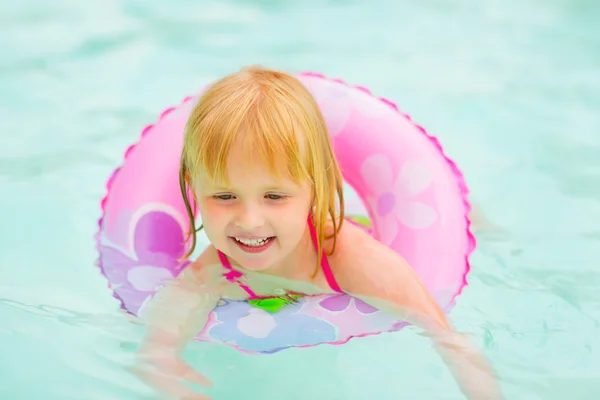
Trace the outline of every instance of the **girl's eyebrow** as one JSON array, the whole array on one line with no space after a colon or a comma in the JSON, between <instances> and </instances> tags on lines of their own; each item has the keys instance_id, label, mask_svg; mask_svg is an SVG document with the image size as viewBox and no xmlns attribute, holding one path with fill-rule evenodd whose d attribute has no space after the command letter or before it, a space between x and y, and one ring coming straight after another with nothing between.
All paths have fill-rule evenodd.
<instances>
[{"instance_id":1,"label":"girl's eyebrow","mask_svg":"<svg viewBox=\"0 0 600 400\"><path fill-rule=\"evenodd\" d=\"M259 191L269 192L270 191L274 191L276 192L281 191L286 192L290 192L295 190L295 188L289 185L281 184L278 185L270 184L269 185L260 187ZM212 186L210 188L211 191L231 191L235 192L235 189L229 186L219 184Z\"/></svg>"},{"instance_id":2,"label":"girl's eyebrow","mask_svg":"<svg viewBox=\"0 0 600 400\"><path fill-rule=\"evenodd\" d=\"M267 185L269 186L264 186L260 188L264 191L270 191L285 190L289 190L289 187L288 187L284 185Z\"/></svg>"},{"instance_id":3,"label":"girl's eyebrow","mask_svg":"<svg viewBox=\"0 0 600 400\"><path fill-rule=\"evenodd\" d=\"M211 189L219 191L231 191L232 189L233 188L221 185L217 185L212 187L211 188Z\"/></svg>"}]
</instances>

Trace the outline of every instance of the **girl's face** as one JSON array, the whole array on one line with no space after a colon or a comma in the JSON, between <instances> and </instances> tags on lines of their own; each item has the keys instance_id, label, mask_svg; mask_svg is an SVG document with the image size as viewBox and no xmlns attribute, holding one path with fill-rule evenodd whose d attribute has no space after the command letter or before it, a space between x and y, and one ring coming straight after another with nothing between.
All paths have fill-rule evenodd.
<instances>
[{"instance_id":1,"label":"girl's face","mask_svg":"<svg viewBox=\"0 0 600 400\"><path fill-rule=\"evenodd\" d=\"M247 270L262 271L281 265L285 260L299 245L307 230L307 220L311 207L312 191L307 181L299 184L282 174L281 179L277 179L269 172L268 167L259 162L251 166L239 160L245 160L242 145L233 145L227 161L227 175L229 186L222 182L212 182L205 176L201 175L195 188L200 213L206 235L214 246ZM287 165L281 165L281 171L287 171Z\"/></svg>"}]
</instances>

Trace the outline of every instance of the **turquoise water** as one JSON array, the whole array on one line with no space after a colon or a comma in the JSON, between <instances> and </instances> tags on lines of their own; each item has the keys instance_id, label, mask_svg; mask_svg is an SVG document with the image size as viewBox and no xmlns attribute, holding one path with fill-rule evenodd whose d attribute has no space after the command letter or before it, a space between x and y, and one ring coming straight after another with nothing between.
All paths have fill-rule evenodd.
<instances>
[{"instance_id":1,"label":"turquoise water","mask_svg":"<svg viewBox=\"0 0 600 400\"><path fill-rule=\"evenodd\" d=\"M0 3L0 219L3 229L0 244L0 397L8 399L142 399L151 392L125 370L142 330L124 321L95 266L94 236L106 179L143 126L156 119L157 113L211 80L251 63L296 71L313 70L371 88L375 94L390 98L441 140L450 156L463 168L474 197L503 232L480 235L469 283L451 317L457 328L472 333L497 368L509 399L600 399L600 278L598 266L600 240L600 46L599 3L590 1L531 0L383 1L318 0L294 1L250 0L179 1L169 6L166 1L32 1ZM215 383L209 393L216 399L461 399L457 386L427 340L410 331L354 340L343 346L291 350L264 357L246 356L220 345L192 344L185 356Z\"/></svg>"}]
</instances>

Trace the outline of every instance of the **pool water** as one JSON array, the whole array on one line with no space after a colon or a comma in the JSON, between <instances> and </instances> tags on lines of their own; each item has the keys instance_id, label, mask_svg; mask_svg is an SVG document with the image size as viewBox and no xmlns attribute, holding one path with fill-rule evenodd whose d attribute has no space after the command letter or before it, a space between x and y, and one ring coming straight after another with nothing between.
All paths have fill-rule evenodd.
<instances>
[{"instance_id":1,"label":"pool water","mask_svg":"<svg viewBox=\"0 0 600 400\"><path fill-rule=\"evenodd\" d=\"M250 63L296 71L312 70L370 88L375 94L392 99L415 120L440 138L448 154L460 164L476 200L500 231L480 233L469 282L450 318L458 329L472 333L499 372L508 399L600 399L600 63L600 3L589 0L565 1L522 0L388 1L329 0L281 1L264 0L162 1L52 1L0 2L0 211L2 231L0 246L0 398L6 399L142 399L152 392L126 371L142 330L124 320L95 265L94 237L105 181L145 124L155 121L159 112L210 81ZM245 356L225 346L193 343L185 356L215 384L208 392L215 399L462 399L451 375L425 338L408 331L352 340L347 345L294 349L267 356Z\"/></svg>"}]
</instances>

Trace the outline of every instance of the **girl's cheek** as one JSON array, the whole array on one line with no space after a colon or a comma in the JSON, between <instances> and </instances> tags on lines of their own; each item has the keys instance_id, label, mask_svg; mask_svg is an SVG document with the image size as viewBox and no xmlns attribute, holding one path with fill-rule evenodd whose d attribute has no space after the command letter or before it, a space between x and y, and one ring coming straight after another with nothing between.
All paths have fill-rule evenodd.
<instances>
[{"instance_id":1,"label":"girl's cheek","mask_svg":"<svg viewBox=\"0 0 600 400\"><path fill-rule=\"evenodd\" d=\"M227 211L226 207L213 201L208 200L202 200L202 208L207 218L213 219L217 219L221 218L226 215Z\"/></svg>"}]
</instances>

